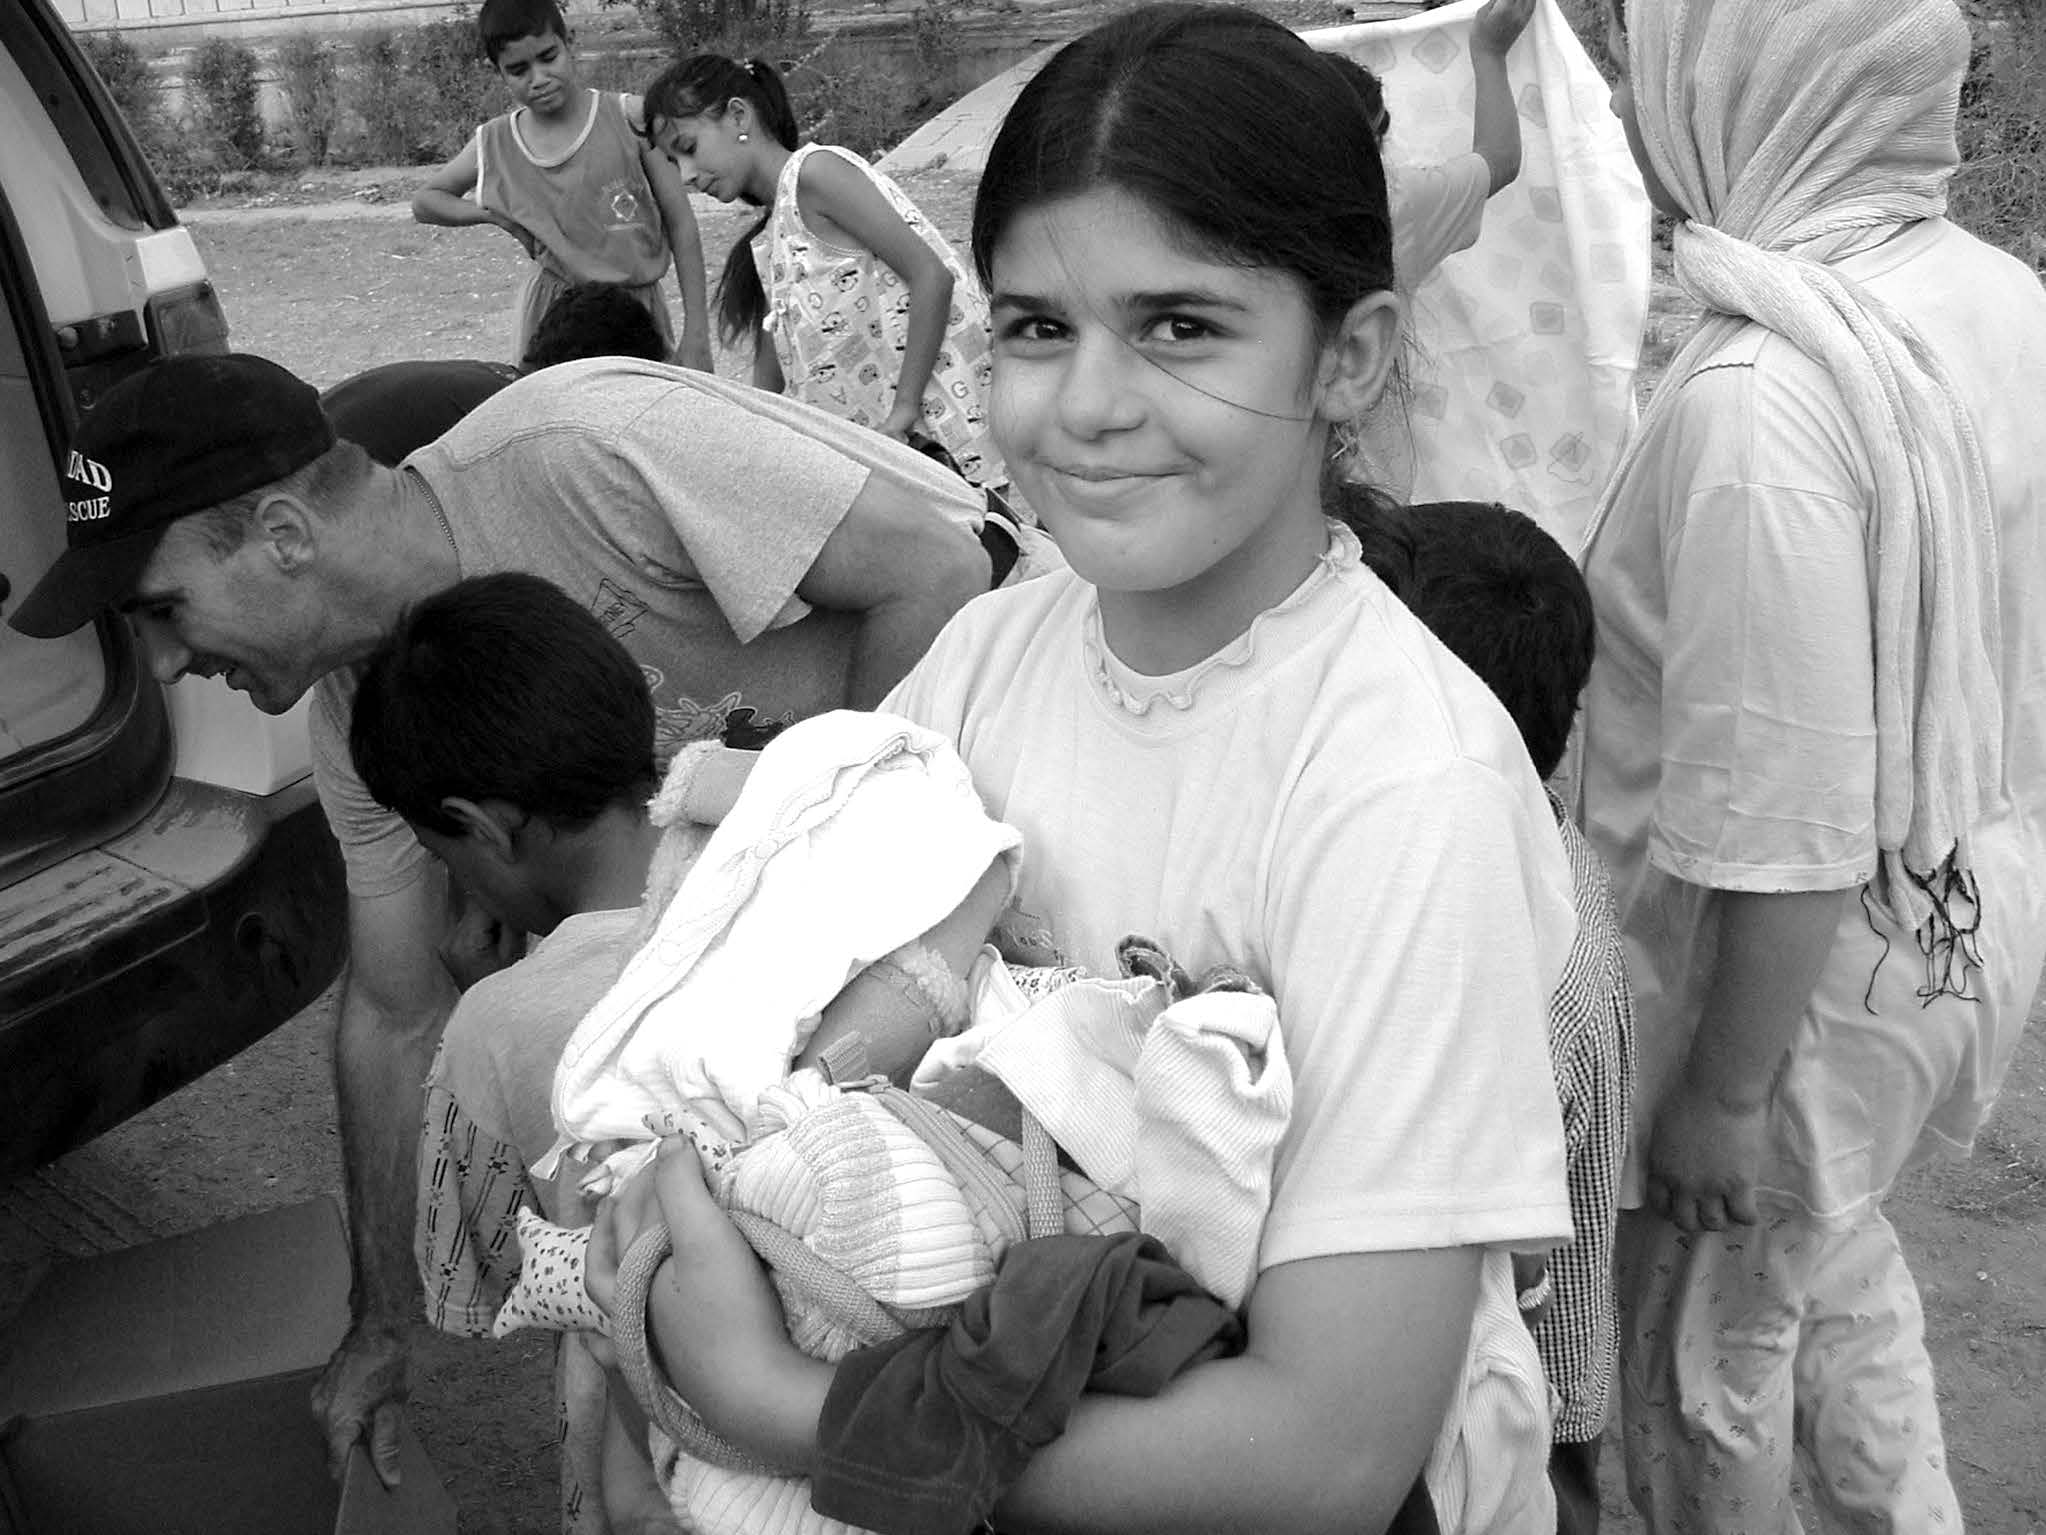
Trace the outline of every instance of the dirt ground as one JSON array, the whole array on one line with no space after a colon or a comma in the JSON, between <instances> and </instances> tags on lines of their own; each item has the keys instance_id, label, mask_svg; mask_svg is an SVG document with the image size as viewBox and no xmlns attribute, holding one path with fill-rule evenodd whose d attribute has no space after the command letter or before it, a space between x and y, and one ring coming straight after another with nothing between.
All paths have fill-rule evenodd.
<instances>
[{"instance_id":1,"label":"dirt ground","mask_svg":"<svg viewBox=\"0 0 2046 1535\"><path fill-rule=\"evenodd\" d=\"M322 388L376 363L409 358L509 358L514 301L529 265L517 242L492 227L454 229L416 224L409 219L409 197L424 172L384 169L331 173L258 199L196 205L183 210L228 311L235 348L271 356ZM919 206L964 250L974 179L940 170L904 179ZM694 198L713 290L727 250L757 214ZM747 359L720 357L720 370L743 376ZM679 294L671 274L666 292L679 324Z\"/></svg>"},{"instance_id":2,"label":"dirt ground","mask_svg":"<svg viewBox=\"0 0 2046 1535\"><path fill-rule=\"evenodd\" d=\"M2046 1436L2038 1417L2046 1376L2046 1045L2035 1028L2021 1047L1997 1115L1971 1163L1914 1174L1889 1202L1923 1289L1954 1474L1971 1529L1983 1535L2046 1535ZM413 357L503 357L508 345L508 313L525 261L513 242L493 231L418 227L404 215L413 172L382 171L327 178L270 206L187 210L241 348L273 356L323 387L375 363ZM168 1232L340 1186L326 1058L332 1009L324 1002L230 1065L52 1170L53 1184L85 1198L105 1190L148 1203L147 1228ZM424 1340L414 1410L430 1452L463 1508L463 1530L486 1535L553 1530L553 1427L547 1406L545 1344ZM972 187L939 172L908 187L941 228L962 236ZM713 272L742 224L742 215L699 203L704 242ZM1609 1447L1606 1487L1611 1529L1638 1529L1619 1494L1617 1445Z\"/></svg>"}]
</instances>

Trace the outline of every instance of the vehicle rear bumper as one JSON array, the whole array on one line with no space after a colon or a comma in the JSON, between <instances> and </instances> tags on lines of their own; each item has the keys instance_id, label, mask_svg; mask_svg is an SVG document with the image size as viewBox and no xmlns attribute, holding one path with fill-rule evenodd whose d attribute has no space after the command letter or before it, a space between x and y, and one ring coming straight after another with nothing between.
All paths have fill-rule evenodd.
<instances>
[{"instance_id":1,"label":"vehicle rear bumper","mask_svg":"<svg viewBox=\"0 0 2046 1535\"><path fill-rule=\"evenodd\" d=\"M0 1142L0 1177L52 1160L201 1075L284 1022L318 995L338 971L346 950L344 881L338 852L308 777L268 797L255 797L177 778L141 825L0 892L0 1119L10 1130Z\"/></svg>"}]
</instances>

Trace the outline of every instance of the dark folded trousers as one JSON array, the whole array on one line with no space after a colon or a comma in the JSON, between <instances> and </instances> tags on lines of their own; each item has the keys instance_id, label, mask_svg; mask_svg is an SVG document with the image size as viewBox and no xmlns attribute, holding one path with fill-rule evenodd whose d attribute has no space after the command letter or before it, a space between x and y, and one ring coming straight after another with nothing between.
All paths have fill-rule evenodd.
<instances>
[{"instance_id":1,"label":"dark folded trousers","mask_svg":"<svg viewBox=\"0 0 2046 1535\"><path fill-rule=\"evenodd\" d=\"M958 1535L982 1525L1037 1451L1057 1438L1084 1392L1150 1397L1188 1366L1241 1351L1244 1331L1234 1313L1200 1288L1152 1238L1128 1234L1109 1237L1058 1236L1018 1243L1005 1254L991 1286L971 1297L949 1328L923 1330L847 1355L839 1364L820 1418L811 1505L820 1514L891 1535ZM1432 1535L1438 1525L1419 1483L1392 1529L1399 1535Z\"/></svg>"}]
</instances>

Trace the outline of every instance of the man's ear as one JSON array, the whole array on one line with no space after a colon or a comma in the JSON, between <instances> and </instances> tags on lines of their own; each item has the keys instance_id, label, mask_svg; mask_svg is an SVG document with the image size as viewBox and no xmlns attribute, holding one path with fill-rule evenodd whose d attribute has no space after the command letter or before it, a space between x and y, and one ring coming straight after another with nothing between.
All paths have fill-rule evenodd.
<instances>
[{"instance_id":1,"label":"man's ear","mask_svg":"<svg viewBox=\"0 0 2046 1535\"><path fill-rule=\"evenodd\" d=\"M523 811L500 800L475 801L449 795L440 802L441 811L462 825L462 835L502 862L513 862L518 855L518 837L528 818Z\"/></svg>"},{"instance_id":2,"label":"man's ear","mask_svg":"<svg viewBox=\"0 0 2046 1535\"><path fill-rule=\"evenodd\" d=\"M1397 294L1382 290L1359 299L1344 316L1322 353L1315 412L1323 419L1333 422L1355 421L1377 404L1393 371L1402 337L1405 306Z\"/></svg>"},{"instance_id":3,"label":"man's ear","mask_svg":"<svg viewBox=\"0 0 2046 1535\"><path fill-rule=\"evenodd\" d=\"M317 518L298 497L278 491L263 498L256 510L255 517L259 534L274 563L286 574L295 574L310 566L316 553L321 529Z\"/></svg>"}]
</instances>

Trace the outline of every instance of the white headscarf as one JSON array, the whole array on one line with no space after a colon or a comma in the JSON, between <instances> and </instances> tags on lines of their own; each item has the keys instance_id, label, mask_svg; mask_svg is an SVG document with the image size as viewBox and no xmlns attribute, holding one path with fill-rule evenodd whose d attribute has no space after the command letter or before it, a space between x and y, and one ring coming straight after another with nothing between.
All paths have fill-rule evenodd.
<instances>
[{"instance_id":1,"label":"white headscarf","mask_svg":"<svg viewBox=\"0 0 2046 1535\"><path fill-rule=\"evenodd\" d=\"M1874 619L1877 752L1876 835L1883 856L1869 894L1931 949L1965 939L1966 924L1948 914L1949 899L1974 897L1964 840L1969 827L2003 798L1996 538L1990 489L1970 416L1940 361L1901 317L1825 263L1908 222L1944 213L1947 183L1959 160L1954 127L1970 36L1954 0L1627 0L1629 73L1641 141L1656 176L1689 218L1675 231L1675 277L1709 312L1672 365L1592 524L1594 538L1640 444L1697 359L1747 319L1773 329L1827 369L1861 432L1875 479L1869 552Z\"/></svg>"}]
</instances>

